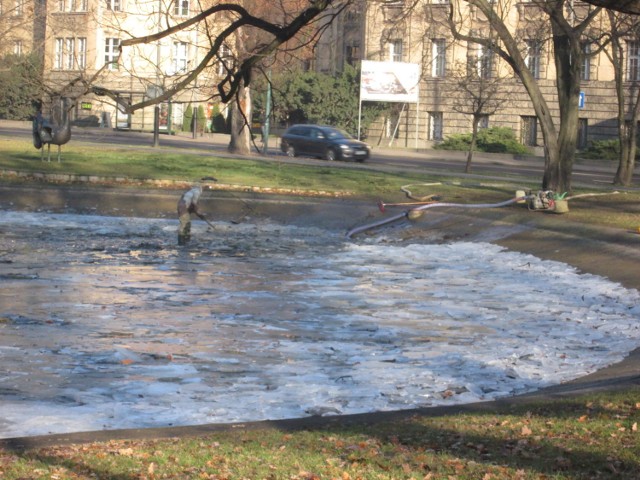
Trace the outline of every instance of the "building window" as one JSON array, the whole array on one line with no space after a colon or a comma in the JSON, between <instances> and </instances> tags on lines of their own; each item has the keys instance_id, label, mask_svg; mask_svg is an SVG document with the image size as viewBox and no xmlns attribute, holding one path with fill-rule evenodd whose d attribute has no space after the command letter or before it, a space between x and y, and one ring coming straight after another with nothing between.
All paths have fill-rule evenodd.
<instances>
[{"instance_id":1,"label":"building window","mask_svg":"<svg viewBox=\"0 0 640 480\"><path fill-rule=\"evenodd\" d=\"M14 16L22 16L24 13L24 8L25 0L16 0L15 3Z\"/></svg>"},{"instance_id":2,"label":"building window","mask_svg":"<svg viewBox=\"0 0 640 480\"><path fill-rule=\"evenodd\" d=\"M359 21L361 17L362 14L360 10L356 7L352 7L346 11L346 17L345 19L346 23L355 23Z\"/></svg>"},{"instance_id":3,"label":"building window","mask_svg":"<svg viewBox=\"0 0 640 480\"><path fill-rule=\"evenodd\" d=\"M399 0L397 1L393 0L388 1L383 1L383 14L385 22L396 22L402 17L405 5L404 0Z\"/></svg>"},{"instance_id":4,"label":"building window","mask_svg":"<svg viewBox=\"0 0 640 480\"><path fill-rule=\"evenodd\" d=\"M588 120L585 118L580 118L578 124L578 143L577 145L578 149L583 149L587 148L588 134Z\"/></svg>"},{"instance_id":5,"label":"building window","mask_svg":"<svg viewBox=\"0 0 640 480\"><path fill-rule=\"evenodd\" d=\"M391 40L388 44L389 61L394 62L403 62L403 42L400 38L395 40Z\"/></svg>"},{"instance_id":6,"label":"building window","mask_svg":"<svg viewBox=\"0 0 640 480\"><path fill-rule=\"evenodd\" d=\"M77 38L69 37L67 38L56 38L54 48L54 64L53 68L57 70L67 70L84 69L86 66L86 38Z\"/></svg>"},{"instance_id":7,"label":"building window","mask_svg":"<svg viewBox=\"0 0 640 480\"><path fill-rule=\"evenodd\" d=\"M627 81L636 81L640 80L640 41L627 41Z\"/></svg>"},{"instance_id":8,"label":"building window","mask_svg":"<svg viewBox=\"0 0 640 480\"><path fill-rule=\"evenodd\" d=\"M357 45L347 45L345 49L345 61L350 65L354 66L360 59L360 47Z\"/></svg>"},{"instance_id":9,"label":"building window","mask_svg":"<svg viewBox=\"0 0 640 480\"><path fill-rule=\"evenodd\" d=\"M485 46L480 46L478 54L477 67L477 73L479 77L485 79L492 78L493 74L493 70L494 56L493 51L489 49Z\"/></svg>"},{"instance_id":10,"label":"building window","mask_svg":"<svg viewBox=\"0 0 640 480\"><path fill-rule=\"evenodd\" d=\"M17 56L22 56L23 54L23 44L22 40L15 40L13 46L13 54Z\"/></svg>"},{"instance_id":11,"label":"building window","mask_svg":"<svg viewBox=\"0 0 640 480\"><path fill-rule=\"evenodd\" d=\"M186 71L187 67L187 54L188 50L186 42L173 42L173 72L177 73Z\"/></svg>"},{"instance_id":12,"label":"building window","mask_svg":"<svg viewBox=\"0 0 640 480\"><path fill-rule=\"evenodd\" d=\"M527 54L525 60L526 66L530 71L534 78L539 79L541 71L541 60L542 46L540 40L526 40L527 48Z\"/></svg>"},{"instance_id":13,"label":"building window","mask_svg":"<svg viewBox=\"0 0 640 480\"><path fill-rule=\"evenodd\" d=\"M121 0L106 0L107 4L107 9L113 11L122 11Z\"/></svg>"},{"instance_id":14,"label":"building window","mask_svg":"<svg viewBox=\"0 0 640 480\"><path fill-rule=\"evenodd\" d=\"M86 67L87 43L87 39L83 37L77 39L77 62L79 70L84 70Z\"/></svg>"},{"instance_id":15,"label":"building window","mask_svg":"<svg viewBox=\"0 0 640 480\"><path fill-rule=\"evenodd\" d=\"M174 14L177 16L188 16L189 14L190 2L189 0L175 0L174 7Z\"/></svg>"},{"instance_id":16,"label":"building window","mask_svg":"<svg viewBox=\"0 0 640 480\"><path fill-rule=\"evenodd\" d=\"M432 77L444 77L446 70L446 44L444 39L433 39L432 42Z\"/></svg>"},{"instance_id":17,"label":"building window","mask_svg":"<svg viewBox=\"0 0 640 480\"><path fill-rule=\"evenodd\" d=\"M483 114L479 116L478 128L481 129L485 129L489 128L489 115Z\"/></svg>"},{"instance_id":18,"label":"building window","mask_svg":"<svg viewBox=\"0 0 640 480\"><path fill-rule=\"evenodd\" d=\"M74 70L75 46L75 38L65 38L64 64L64 69L69 70Z\"/></svg>"},{"instance_id":19,"label":"building window","mask_svg":"<svg viewBox=\"0 0 640 480\"><path fill-rule=\"evenodd\" d=\"M528 146L537 146L537 116L521 116L521 144Z\"/></svg>"},{"instance_id":20,"label":"building window","mask_svg":"<svg viewBox=\"0 0 640 480\"><path fill-rule=\"evenodd\" d=\"M226 75L231 67L232 58L231 51L229 47L223 44L220 48L219 55L219 61L217 70L217 74L220 76Z\"/></svg>"},{"instance_id":21,"label":"building window","mask_svg":"<svg viewBox=\"0 0 640 480\"><path fill-rule=\"evenodd\" d=\"M63 69L63 60L64 42L64 38L55 38L54 59L54 69L59 70Z\"/></svg>"},{"instance_id":22,"label":"building window","mask_svg":"<svg viewBox=\"0 0 640 480\"><path fill-rule=\"evenodd\" d=\"M87 0L58 0L58 7L59 11L64 12L64 11L71 12L83 12L87 11Z\"/></svg>"},{"instance_id":23,"label":"building window","mask_svg":"<svg viewBox=\"0 0 640 480\"><path fill-rule=\"evenodd\" d=\"M71 12L86 12L87 10L87 0L67 0L68 2L68 11ZM64 0L61 0L61 3L64 3ZM63 8L64 10L64 5Z\"/></svg>"},{"instance_id":24,"label":"building window","mask_svg":"<svg viewBox=\"0 0 640 480\"><path fill-rule=\"evenodd\" d=\"M438 141L443 139L443 112L429 112L429 135L428 140Z\"/></svg>"},{"instance_id":25,"label":"building window","mask_svg":"<svg viewBox=\"0 0 640 480\"><path fill-rule=\"evenodd\" d=\"M120 51L120 38L105 38L105 64L108 70L118 70L118 59Z\"/></svg>"},{"instance_id":26,"label":"building window","mask_svg":"<svg viewBox=\"0 0 640 480\"><path fill-rule=\"evenodd\" d=\"M590 81L591 61L591 43L587 42L583 42L581 45L581 48L583 56L581 68L581 81Z\"/></svg>"}]
</instances>

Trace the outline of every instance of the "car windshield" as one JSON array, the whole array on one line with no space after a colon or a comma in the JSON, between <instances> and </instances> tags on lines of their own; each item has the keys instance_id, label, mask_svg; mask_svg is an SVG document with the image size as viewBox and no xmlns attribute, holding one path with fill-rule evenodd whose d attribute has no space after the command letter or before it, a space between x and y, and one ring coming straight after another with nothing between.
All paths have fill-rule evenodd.
<instances>
[{"instance_id":1,"label":"car windshield","mask_svg":"<svg viewBox=\"0 0 640 480\"><path fill-rule=\"evenodd\" d=\"M349 134L343 131L338 129L328 128L329 129L324 129L324 132L327 137L327 138L334 139L340 139L342 138L349 139L353 138Z\"/></svg>"}]
</instances>

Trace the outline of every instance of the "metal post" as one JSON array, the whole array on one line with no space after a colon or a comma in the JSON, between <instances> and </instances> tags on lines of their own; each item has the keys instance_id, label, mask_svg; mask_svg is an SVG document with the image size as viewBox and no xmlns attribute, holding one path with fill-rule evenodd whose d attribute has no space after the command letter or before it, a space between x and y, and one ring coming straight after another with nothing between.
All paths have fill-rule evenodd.
<instances>
[{"instance_id":1,"label":"metal post","mask_svg":"<svg viewBox=\"0 0 640 480\"><path fill-rule=\"evenodd\" d=\"M153 143L152 147L158 147L159 145L159 133L160 111L160 107L159 105L155 105L154 110L154 122Z\"/></svg>"},{"instance_id":2,"label":"metal post","mask_svg":"<svg viewBox=\"0 0 640 480\"><path fill-rule=\"evenodd\" d=\"M195 139L197 138L197 113L198 109L197 106L193 109L192 126L193 131L192 134L192 138Z\"/></svg>"}]
</instances>

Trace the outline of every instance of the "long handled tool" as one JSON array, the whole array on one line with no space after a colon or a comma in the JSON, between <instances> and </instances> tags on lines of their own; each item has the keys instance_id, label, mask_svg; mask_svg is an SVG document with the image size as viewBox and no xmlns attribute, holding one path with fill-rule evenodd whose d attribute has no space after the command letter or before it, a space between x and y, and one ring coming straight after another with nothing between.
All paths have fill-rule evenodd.
<instances>
[{"instance_id":1,"label":"long handled tool","mask_svg":"<svg viewBox=\"0 0 640 480\"><path fill-rule=\"evenodd\" d=\"M244 199L235 193L231 190L223 190L230 195L235 199L242 203L243 207L243 212L237 219L231 220L231 223L236 224L241 224L242 218L246 216L247 212L254 213L257 211L255 207ZM211 176L206 176L201 178L201 182L218 182L218 178ZM200 216L201 219L209 224L210 227L215 228L207 219L202 216ZM214 187L211 185L208 185L207 188L213 191Z\"/></svg>"},{"instance_id":2,"label":"long handled tool","mask_svg":"<svg viewBox=\"0 0 640 480\"><path fill-rule=\"evenodd\" d=\"M202 220L206 222L211 228L215 229L215 226L202 214L198 214L198 217Z\"/></svg>"},{"instance_id":3,"label":"long handled tool","mask_svg":"<svg viewBox=\"0 0 640 480\"><path fill-rule=\"evenodd\" d=\"M231 219L231 223L236 224L241 223L242 219L246 214L246 212L255 213L257 212L256 208L250 203L235 193L231 190L226 190L232 197L239 201L243 204L243 212L238 219L232 220ZM216 182L219 180L216 178L211 176L201 177L201 181L211 181ZM202 218L205 221L211 226L212 226L206 219ZM212 189L211 185L209 188Z\"/></svg>"}]
</instances>

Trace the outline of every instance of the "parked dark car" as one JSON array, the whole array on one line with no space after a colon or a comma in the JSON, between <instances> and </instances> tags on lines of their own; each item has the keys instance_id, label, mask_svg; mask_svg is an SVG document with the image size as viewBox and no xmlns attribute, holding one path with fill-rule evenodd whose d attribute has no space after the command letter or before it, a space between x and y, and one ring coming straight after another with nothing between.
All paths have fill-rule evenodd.
<instances>
[{"instance_id":1,"label":"parked dark car","mask_svg":"<svg viewBox=\"0 0 640 480\"><path fill-rule=\"evenodd\" d=\"M353 160L362 162L369 158L371 148L365 143L355 139L345 132L333 127L314 125L294 125L287 129L281 138L281 150L291 157L302 155L312 156L326 159L331 161L336 160Z\"/></svg>"}]
</instances>

